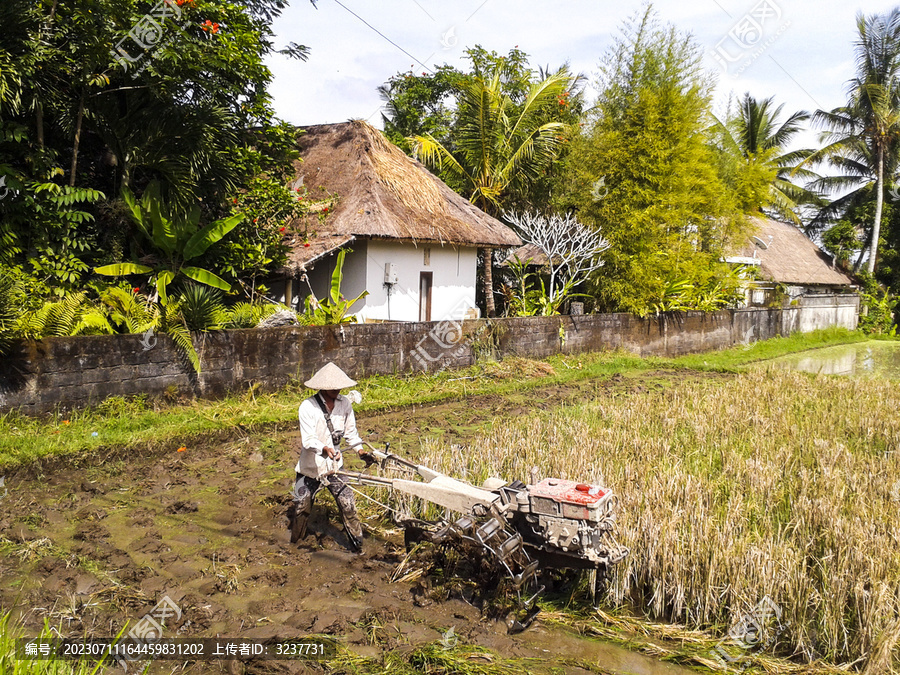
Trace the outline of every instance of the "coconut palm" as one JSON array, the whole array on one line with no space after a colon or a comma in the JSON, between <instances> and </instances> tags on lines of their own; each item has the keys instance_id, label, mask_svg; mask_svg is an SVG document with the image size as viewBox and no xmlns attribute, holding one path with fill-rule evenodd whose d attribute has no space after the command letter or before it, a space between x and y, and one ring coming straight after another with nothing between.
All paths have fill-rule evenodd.
<instances>
[{"instance_id":1,"label":"coconut palm","mask_svg":"<svg viewBox=\"0 0 900 675\"><path fill-rule=\"evenodd\" d=\"M828 112L819 110L813 116L813 121L825 128L822 138L827 144L810 157L809 161L827 161L834 167L841 169L843 175L822 179L817 185L832 190L854 186L858 189L840 198L817 216L816 223L820 224L833 217L841 207L857 201L864 190L874 181L875 212L869 236L867 272L874 274L877 259L884 194L885 177L892 178L897 167L900 148L900 41L900 8L896 8L887 14L867 16L860 13L857 17L858 38L855 44L856 52L857 75L850 83L848 104ZM865 246L856 265L858 269L865 250Z\"/></svg>"},{"instance_id":2,"label":"coconut palm","mask_svg":"<svg viewBox=\"0 0 900 675\"><path fill-rule=\"evenodd\" d=\"M517 103L503 88L501 73L497 71L486 77L473 76L460 83L458 94L458 120L450 147L443 144L431 135L417 136L408 139L415 156L426 164L439 170L450 185L487 213L498 217L503 211L504 200L515 185L537 180L556 158L568 131L566 123L554 120L549 112L563 100L575 79L564 69L531 85L523 101ZM494 314L490 248L484 254L486 311L490 317Z\"/></svg>"},{"instance_id":3,"label":"coconut palm","mask_svg":"<svg viewBox=\"0 0 900 675\"><path fill-rule=\"evenodd\" d=\"M758 210L765 206L774 210L778 215L799 225L801 221L796 211L800 205L819 202L817 194L792 182L797 178L814 179L819 177L808 169L798 167L814 151L810 149L784 151L794 136L802 130L802 123L810 119L809 113L802 111L795 112L780 123L784 103L774 108L774 96L759 101L747 92L740 101L737 114L724 121L716 119L714 129L725 151L740 157L747 163L755 163L760 168L774 173L774 178L768 187L765 202L753 205Z\"/></svg>"}]
</instances>

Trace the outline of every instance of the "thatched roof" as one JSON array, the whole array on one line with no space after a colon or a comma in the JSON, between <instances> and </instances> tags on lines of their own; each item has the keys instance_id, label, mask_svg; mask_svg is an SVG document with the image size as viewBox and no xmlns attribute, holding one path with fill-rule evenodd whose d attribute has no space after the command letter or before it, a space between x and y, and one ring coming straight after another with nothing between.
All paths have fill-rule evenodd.
<instances>
[{"instance_id":1,"label":"thatched roof","mask_svg":"<svg viewBox=\"0 0 900 675\"><path fill-rule=\"evenodd\" d=\"M305 127L298 141L302 162L295 164L295 173L303 182L311 199L321 199L329 195L336 196L336 202L323 220L319 215L308 216L305 222L293 222L290 229L309 232L309 247L303 246L304 240L298 237L293 243L288 265L297 269L310 262L314 248L321 242L334 243L335 235L362 238L384 238L416 242L458 245L504 247L521 245L521 241L510 228L477 208L452 190L420 163L412 159L391 143L376 129L361 120L343 123Z\"/></svg>"},{"instance_id":2,"label":"thatched roof","mask_svg":"<svg viewBox=\"0 0 900 675\"><path fill-rule=\"evenodd\" d=\"M760 271L763 278L780 283L799 285L850 285L854 283L850 277L841 271L832 267L832 259L795 226L765 218L753 217L752 220L757 229L755 234L740 251L735 252L735 255L750 258L755 257L761 261Z\"/></svg>"},{"instance_id":3,"label":"thatched roof","mask_svg":"<svg viewBox=\"0 0 900 675\"><path fill-rule=\"evenodd\" d=\"M548 265L548 257L546 253L535 244L527 243L513 250L512 250L500 264L500 266L508 266L510 261L517 259L522 262L530 266L542 267Z\"/></svg>"}]
</instances>

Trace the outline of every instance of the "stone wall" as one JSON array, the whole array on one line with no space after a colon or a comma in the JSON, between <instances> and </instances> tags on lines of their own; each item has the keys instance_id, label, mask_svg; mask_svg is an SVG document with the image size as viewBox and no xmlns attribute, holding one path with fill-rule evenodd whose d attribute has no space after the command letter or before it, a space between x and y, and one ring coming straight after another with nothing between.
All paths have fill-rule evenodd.
<instances>
[{"instance_id":1,"label":"stone wall","mask_svg":"<svg viewBox=\"0 0 900 675\"><path fill-rule=\"evenodd\" d=\"M23 344L17 353L0 360L0 409L36 414L95 404L110 396L185 394L214 398L256 383L268 391L294 380L303 380L331 360L356 377L470 365L482 354L529 356L539 358L558 353L577 353L621 348L643 356L673 356L716 349L829 326L856 327L860 299L854 295L804 297L801 305L780 309L725 310L713 313L688 312L643 319L627 314L584 315L517 318L488 321L363 324L222 331L198 336L194 342L201 359L202 371L198 376L168 337L161 335L145 341L141 335L124 335L54 338Z\"/></svg>"}]
</instances>

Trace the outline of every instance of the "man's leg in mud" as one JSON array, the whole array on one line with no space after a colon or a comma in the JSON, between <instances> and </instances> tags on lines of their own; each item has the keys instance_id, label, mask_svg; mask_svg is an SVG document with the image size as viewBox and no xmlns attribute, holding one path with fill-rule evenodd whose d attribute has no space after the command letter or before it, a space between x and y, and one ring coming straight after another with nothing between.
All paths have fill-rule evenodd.
<instances>
[{"instance_id":1,"label":"man's leg in mud","mask_svg":"<svg viewBox=\"0 0 900 675\"><path fill-rule=\"evenodd\" d=\"M298 473L294 487L292 491L294 500L291 524L291 543L296 543L305 537L308 520L311 514L314 497L320 486L319 481Z\"/></svg>"},{"instance_id":2,"label":"man's leg in mud","mask_svg":"<svg viewBox=\"0 0 900 675\"><path fill-rule=\"evenodd\" d=\"M341 476L329 476L328 488L334 497L342 518L345 530L352 546L357 552L362 552L363 533L361 524L358 515L353 492Z\"/></svg>"}]
</instances>

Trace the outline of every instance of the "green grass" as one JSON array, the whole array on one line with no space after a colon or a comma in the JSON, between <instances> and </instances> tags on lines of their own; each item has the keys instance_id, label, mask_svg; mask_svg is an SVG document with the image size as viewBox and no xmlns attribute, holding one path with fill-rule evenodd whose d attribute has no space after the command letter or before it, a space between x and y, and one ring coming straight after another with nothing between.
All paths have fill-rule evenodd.
<instances>
[{"instance_id":1,"label":"green grass","mask_svg":"<svg viewBox=\"0 0 900 675\"><path fill-rule=\"evenodd\" d=\"M0 473L49 458L67 457L75 461L89 461L121 449L142 453L173 451L233 434L255 434L296 427L296 407L310 392L297 382L271 394L259 394L254 391L213 401L201 400L179 405L169 405L142 397L127 400L115 397L94 408L33 419L13 411L0 417ZM504 395L540 387L659 369L684 369L734 371L746 364L808 349L867 340L864 334L837 329L828 330L770 340L748 346L672 359L642 358L621 352L606 352L549 357L546 361L555 373L519 376L523 360L517 360L515 369L487 361L461 370L445 370L434 373L366 377L358 385L364 400L357 408L358 412L387 410L479 395Z\"/></svg>"},{"instance_id":2,"label":"green grass","mask_svg":"<svg viewBox=\"0 0 900 675\"><path fill-rule=\"evenodd\" d=\"M32 638L36 636L26 636L21 625L14 620L10 612L7 612L0 617L0 675L94 675L101 671L102 663L85 660L70 660L16 659L16 640L25 637ZM37 637L43 640L47 640L57 637L45 620L44 628Z\"/></svg>"},{"instance_id":3,"label":"green grass","mask_svg":"<svg viewBox=\"0 0 900 675\"><path fill-rule=\"evenodd\" d=\"M505 659L486 649L475 646L459 644L449 648L437 642L423 645L408 650L385 650L377 659L360 656L344 648L338 658L326 662L329 672L363 675L413 675L421 673L441 673L461 675L527 675L534 672L534 668L543 666L540 670L546 670L546 663L535 659Z\"/></svg>"}]
</instances>

